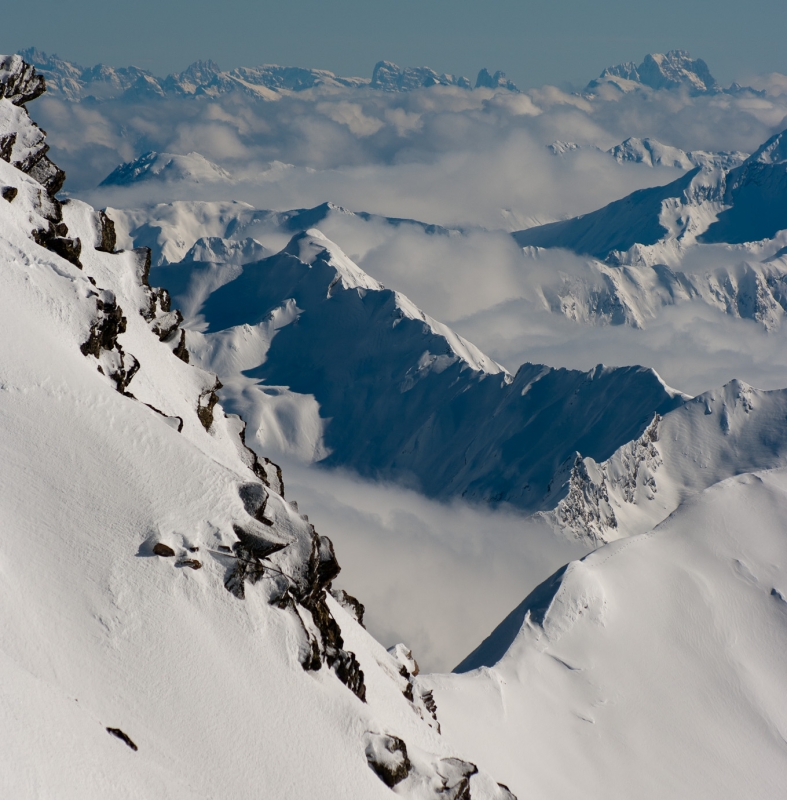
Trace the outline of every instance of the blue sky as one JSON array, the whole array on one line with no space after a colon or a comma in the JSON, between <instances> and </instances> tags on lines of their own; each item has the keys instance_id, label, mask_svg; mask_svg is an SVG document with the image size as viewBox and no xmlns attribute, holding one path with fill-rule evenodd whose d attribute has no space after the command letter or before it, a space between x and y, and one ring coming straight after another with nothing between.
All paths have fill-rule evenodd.
<instances>
[{"instance_id":1,"label":"blue sky","mask_svg":"<svg viewBox=\"0 0 787 800\"><path fill-rule=\"evenodd\" d=\"M680 47L705 60L723 84L756 73L775 71L787 73L787 53L782 42L787 26L787 4L782 0L662 0L648 3L641 0L554 0L548 3L529 0L330 0L133 0L39 0L35 3L6 4L0 36L0 51L8 52L32 45L86 65L102 62L118 66L134 63L159 75L182 69L197 58L214 58L222 67L274 63L326 68L342 74L369 76L375 62L383 57L403 65L429 65L437 70L475 76L480 66L503 70L522 87L571 82L580 84L597 75L604 66L626 60L640 61L645 53Z\"/></svg>"}]
</instances>

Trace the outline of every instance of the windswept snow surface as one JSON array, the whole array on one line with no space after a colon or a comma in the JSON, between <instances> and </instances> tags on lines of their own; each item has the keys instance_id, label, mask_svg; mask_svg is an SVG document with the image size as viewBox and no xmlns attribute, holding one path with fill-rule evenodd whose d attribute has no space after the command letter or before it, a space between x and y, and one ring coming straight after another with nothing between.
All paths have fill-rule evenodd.
<instances>
[{"instance_id":1,"label":"windswept snow surface","mask_svg":"<svg viewBox=\"0 0 787 800\"><path fill-rule=\"evenodd\" d=\"M787 472L782 469L733 477L693 497L653 532L608 545L569 565L536 589L456 670L464 674L431 677L445 733L480 755L480 763L500 777L520 797L571 798L758 797L778 797L787 778L787 684L783 667L787 653L787 541L783 523L787 509Z\"/></svg>"}]
</instances>

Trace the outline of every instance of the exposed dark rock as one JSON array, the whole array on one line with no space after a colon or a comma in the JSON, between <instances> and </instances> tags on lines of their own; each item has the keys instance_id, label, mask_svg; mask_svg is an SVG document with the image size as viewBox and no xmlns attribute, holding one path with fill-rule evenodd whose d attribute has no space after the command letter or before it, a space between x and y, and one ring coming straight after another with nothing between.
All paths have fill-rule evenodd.
<instances>
[{"instance_id":1,"label":"exposed dark rock","mask_svg":"<svg viewBox=\"0 0 787 800\"><path fill-rule=\"evenodd\" d=\"M375 773L388 787L392 788L405 779L412 769L405 742L398 737L392 735L367 733L366 737L367 741L365 752L368 764Z\"/></svg>"},{"instance_id":2,"label":"exposed dark rock","mask_svg":"<svg viewBox=\"0 0 787 800\"><path fill-rule=\"evenodd\" d=\"M81 350L84 356L92 355L98 359L102 350L113 350L117 345L117 337L126 331L127 322L121 307L116 304L113 295L110 299L107 292L104 300L100 299L96 300L99 317L91 327L91 332L87 341L81 345Z\"/></svg>"},{"instance_id":3,"label":"exposed dark rock","mask_svg":"<svg viewBox=\"0 0 787 800\"><path fill-rule=\"evenodd\" d=\"M12 132L0 136L0 158L10 164L13 147L17 138L16 132Z\"/></svg>"},{"instance_id":4,"label":"exposed dark rock","mask_svg":"<svg viewBox=\"0 0 787 800\"><path fill-rule=\"evenodd\" d=\"M40 152L39 156L31 166L25 171L33 178L43 185L50 197L54 197L63 187L66 177L66 173L51 161L46 154L49 145L45 145Z\"/></svg>"},{"instance_id":5,"label":"exposed dark rock","mask_svg":"<svg viewBox=\"0 0 787 800\"><path fill-rule=\"evenodd\" d=\"M262 458L258 457L255 451L248 447L245 437L246 427L246 422L241 419L242 425L239 435L243 449L247 465L262 482L266 487L271 488L282 497L284 497L284 486L280 467L267 458ZM259 520L265 524L271 524L269 520L263 518Z\"/></svg>"},{"instance_id":6,"label":"exposed dark rock","mask_svg":"<svg viewBox=\"0 0 787 800\"><path fill-rule=\"evenodd\" d=\"M52 235L52 229L48 231L41 229L33 233L35 241L40 245L63 258L82 270L82 265L79 257L81 254L81 242L79 238L72 239L57 235ZM58 228L53 226L55 232Z\"/></svg>"},{"instance_id":7,"label":"exposed dark rock","mask_svg":"<svg viewBox=\"0 0 787 800\"><path fill-rule=\"evenodd\" d=\"M365 628L364 621L365 606L356 598L350 595L344 589L340 590L332 590L331 593L334 598L361 626Z\"/></svg>"},{"instance_id":8,"label":"exposed dark rock","mask_svg":"<svg viewBox=\"0 0 787 800\"><path fill-rule=\"evenodd\" d=\"M233 525L233 529L239 540L239 542L235 544L233 548L237 554L241 548L253 559L264 559L288 546L288 543L276 542L268 540L254 533L248 531L237 525Z\"/></svg>"},{"instance_id":9,"label":"exposed dark rock","mask_svg":"<svg viewBox=\"0 0 787 800\"><path fill-rule=\"evenodd\" d=\"M223 386L217 377L214 387L201 395L198 402L197 413L199 419L206 431L209 431L214 421L214 406L218 403L219 399L216 393Z\"/></svg>"},{"instance_id":10,"label":"exposed dark rock","mask_svg":"<svg viewBox=\"0 0 787 800\"><path fill-rule=\"evenodd\" d=\"M228 546L224 545L219 545L217 549L222 552L229 553L227 554L232 553L232 549Z\"/></svg>"},{"instance_id":11,"label":"exposed dark rock","mask_svg":"<svg viewBox=\"0 0 787 800\"><path fill-rule=\"evenodd\" d=\"M122 741L130 748L134 751L138 751L137 745L132 741L128 735L118 728L106 727L107 732L116 737Z\"/></svg>"},{"instance_id":12,"label":"exposed dark rock","mask_svg":"<svg viewBox=\"0 0 787 800\"><path fill-rule=\"evenodd\" d=\"M181 559L176 562L174 566L182 567L186 567L190 568L194 570L198 570L202 568L202 564L199 560L193 559Z\"/></svg>"},{"instance_id":13,"label":"exposed dark rock","mask_svg":"<svg viewBox=\"0 0 787 800\"><path fill-rule=\"evenodd\" d=\"M155 290L156 297L160 311L167 313L171 311L171 297L167 289L163 288L159 288Z\"/></svg>"},{"instance_id":14,"label":"exposed dark rock","mask_svg":"<svg viewBox=\"0 0 787 800\"><path fill-rule=\"evenodd\" d=\"M332 541L328 537L317 534L312 527L313 534L312 547L308 571L310 584L307 593L304 598L306 605L310 600L324 597L325 591L330 588L331 582L337 577L341 570L336 557Z\"/></svg>"},{"instance_id":15,"label":"exposed dark rock","mask_svg":"<svg viewBox=\"0 0 787 800\"><path fill-rule=\"evenodd\" d=\"M477 78L475 88L481 87L494 89L501 88L514 92L519 92L518 87L511 81L507 79L505 73L501 71L496 71L493 76L486 68L482 68L479 72Z\"/></svg>"},{"instance_id":16,"label":"exposed dark rock","mask_svg":"<svg viewBox=\"0 0 787 800\"><path fill-rule=\"evenodd\" d=\"M2 190L2 196L7 202L11 203L17 197L18 191L16 187L5 186Z\"/></svg>"},{"instance_id":17,"label":"exposed dark rock","mask_svg":"<svg viewBox=\"0 0 787 800\"><path fill-rule=\"evenodd\" d=\"M104 210L98 211L98 219L100 228L99 235L99 242L95 249L99 251L110 253L114 253L116 248L117 238L114 223Z\"/></svg>"},{"instance_id":18,"label":"exposed dark rock","mask_svg":"<svg viewBox=\"0 0 787 800\"><path fill-rule=\"evenodd\" d=\"M46 84L43 76L36 72L35 68L26 62L18 55L0 57L0 96L10 100L14 105L21 106L43 94L46 90Z\"/></svg>"},{"instance_id":19,"label":"exposed dark rock","mask_svg":"<svg viewBox=\"0 0 787 800\"><path fill-rule=\"evenodd\" d=\"M163 557L172 557L175 555L175 551L171 547L161 542L157 542L152 549L152 551L155 555Z\"/></svg>"},{"instance_id":20,"label":"exposed dark rock","mask_svg":"<svg viewBox=\"0 0 787 800\"><path fill-rule=\"evenodd\" d=\"M323 595L320 599L311 603L308 607L311 612L313 619L320 632L325 662L332 668L339 679L362 701L366 702L366 691L364 675L354 653L344 650L344 644L338 624L330 613Z\"/></svg>"},{"instance_id":21,"label":"exposed dark rock","mask_svg":"<svg viewBox=\"0 0 787 800\"><path fill-rule=\"evenodd\" d=\"M424 706L436 722L437 720L437 705L434 699L432 690L429 690L421 694L421 699Z\"/></svg>"},{"instance_id":22,"label":"exposed dark rock","mask_svg":"<svg viewBox=\"0 0 787 800\"><path fill-rule=\"evenodd\" d=\"M414 700L413 685L409 674L403 666L399 673L407 680L407 684L405 688L402 692L406 699L412 703Z\"/></svg>"},{"instance_id":23,"label":"exposed dark rock","mask_svg":"<svg viewBox=\"0 0 787 800\"><path fill-rule=\"evenodd\" d=\"M81 345L81 352L86 356L91 355L100 360L103 352L114 353L114 357L107 366L107 372L99 366L99 370L115 381L117 390L123 394L129 395L126 389L141 365L133 355L125 353L118 341L118 336L125 332L127 322L121 307L117 305L114 296L111 292L103 292L103 297L96 300L98 317L91 327L90 337Z\"/></svg>"},{"instance_id":24,"label":"exposed dark rock","mask_svg":"<svg viewBox=\"0 0 787 800\"><path fill-rule=\"evenodd\" d=\"M294 587L293 590L301 604L310 611L315 624L319 630L322 642L322 649L326 664L333 669L340 680L364 702L366 697L366 690L363 673L354 653L344 650L344 644L339 625L331 614L326 602L326 590L330 589L330 582L340 573L340 567L336 558L332 542L328 537L320 536L312 527L313 537L305 587Z\"/></svg>"},{"instance_id":25,"label":"exposed dark rock","mask_svg":"<svg viewBox=\"0 0 787 800\"><path fill-rule=\"evenodd\" d=\"M497 785L500 790L498 794L499 800L517 800L517 798L505 784L498 783Z\"/></svg>"},{"instance_id":26,"label":"exposed dark rock","mask_svg":"<svg viewBox=\"0 0 787 800\"><path fill-rule=\"evenodd\" d=\"M186 337L185 330L181 330L180 340L173 352L179 359L188 364L189 362L189 352L186 346Z\"/></svg>"}]
</instances>

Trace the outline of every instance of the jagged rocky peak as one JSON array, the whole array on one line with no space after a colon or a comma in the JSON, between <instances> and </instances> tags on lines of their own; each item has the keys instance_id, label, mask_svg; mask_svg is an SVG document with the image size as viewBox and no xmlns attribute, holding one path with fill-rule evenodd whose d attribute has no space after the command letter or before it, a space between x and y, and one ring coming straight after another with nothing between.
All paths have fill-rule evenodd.
<instances>
[{"instance_id":1,"label":"jagged rocky peak","mask_svg":"<svg viewBox=\"0 0 787 800\"><path fill-rule=\"evenodd\" d=\"M417 89L440 85L445 86L457 86L463 88L471 88L470 80L463 76L456 76L444 73L440 74L428 67L402 68L392 62L386 61L380 61L374 66L371 87L379 90L391 92L411 91Z\"/></svg>"},{"instance_id":2,"label":"jagged rocky peak","mask_svg":"<svg viewBox=\"0 0 787 800\"><path fill-rule=\"evenodd\" d=\"M483 68L479 71L476 82L475 88L487 88L496 89L500 88L515 92L519 92L518 88L514 82L506 78L505 72L499 70L491 75L487 68Z\"/></svg>"},{"instance_id":3,"label":"jagged rocky peak","mask_svg":"<svg viewBox=\"0 0 787 800\"><path fill-rule=\"evenodd\" d=\"M182 84L190 85L194 89L201 85L208 83L220 74L221 70L218 64L211 60L199 60L193 63L178 75L169 77L178 81Z\"/></svg>"},{"instance_id":4,"label":"jagged rocky peak","mask_svg":"<svg viewBox=\"0 0 787 800\"><path fill-rule=\"evenodd\" d=\"M685 87L695 93L711 93L719 91L719 85L711 73L705 61L701 59L693 59L686 50L672 50L665 54L647 54L640 65L636 66L632 61L606 68L601 74L600 78L620 78L637 82L655 89L673 89Z\"/></svg>"},{"instance_id":5,"label":"jagged rocky peak","mask_svg":"<svg viewBox=\"0 0 787 800\"><path fill-rule=\"evenodd\" d=\"M701 59L695 59L685 50L672 50L665 54L655 53L646 55L639 65L634 62L626 62L605 68L598 79L591 81L585 89L585 93L593 93L605 84L610 84L625 91L638 85L648 87L655 90L685 90L694 95L719 93L723 91L730 93L749 92L756 93L755 90L735 84L728 89L722 89L711 73L705 61Z\"/></svg>"}]
</instances>

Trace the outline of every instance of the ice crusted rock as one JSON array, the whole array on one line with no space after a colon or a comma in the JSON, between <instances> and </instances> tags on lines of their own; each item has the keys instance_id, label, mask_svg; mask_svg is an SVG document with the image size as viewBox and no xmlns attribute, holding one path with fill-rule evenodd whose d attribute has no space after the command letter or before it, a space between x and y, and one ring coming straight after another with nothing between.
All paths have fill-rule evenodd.
<instances>
[{"instance_id":1,"label":"ice crusted rock","mask_svg":"<svg viewBox=\"0 0 787 800\"><path fill-rule=\"evenodd\" d=\"M397 737L385 734L367 733L365 751L368 764L378 777L388 786L392 788L402 781L410 774L411 764L404 741Z\"/></svg>"},{"instance_id":2,"label":"ice crusted rock","mask_svg":"<svg viewBox=\"0 0 787 800\"><path fill-rule=\"evenodd\" d=\"M36 72L35 68L24 61L22 57L18 55L0 57L0 98L6 98L15 105L20 106L40 96L47 89L44 77Z\"/></svg>"}]
</instances>

